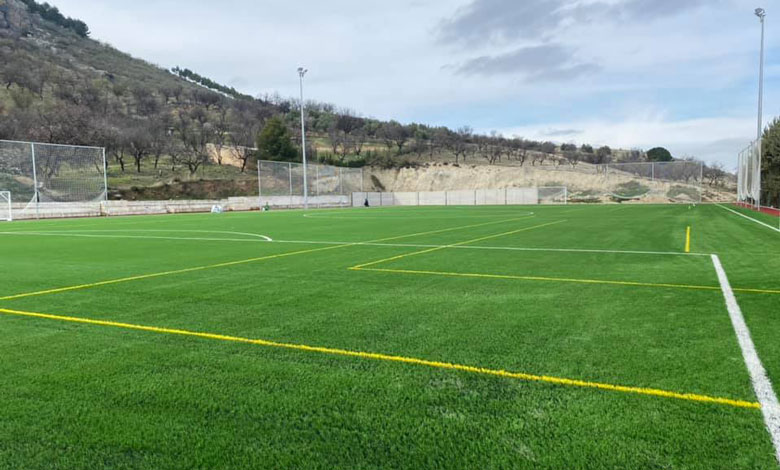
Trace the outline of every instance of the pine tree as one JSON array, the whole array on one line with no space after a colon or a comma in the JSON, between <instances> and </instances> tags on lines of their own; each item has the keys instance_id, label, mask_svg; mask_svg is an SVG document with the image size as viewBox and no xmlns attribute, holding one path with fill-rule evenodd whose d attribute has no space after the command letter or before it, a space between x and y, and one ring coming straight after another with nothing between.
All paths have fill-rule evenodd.
<instances>
[{"instance_id":1,"label":"pine tree","mask_svg":"<svg viewBox=\"0 0 780 470\"><path fill-rule=\"evenodd\" d=\"M764 131L762 138L761 153L762 185L762 204L771 205L776 207L780 207L780 118L775 118Z\"/></svg>"},{"instance_id":2,"label":"pine tree","mask_svg":"<svg viewBox=\"0 0 780 470\"><path fill-rule=\"evenodd\" d=\"M264 160L287 161L299 161L299 151L292 143L291 137L290 133L281 117L277 116L268 120L263 130L258 136L257 144L259 159Z\"/></svg>"}]
</instances>

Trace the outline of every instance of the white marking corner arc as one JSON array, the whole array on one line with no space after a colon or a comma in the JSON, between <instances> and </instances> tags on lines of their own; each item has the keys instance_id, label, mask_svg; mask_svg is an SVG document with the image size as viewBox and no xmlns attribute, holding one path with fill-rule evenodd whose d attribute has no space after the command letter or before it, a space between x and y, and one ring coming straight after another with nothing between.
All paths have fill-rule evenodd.
<instances>
[{"instance_id":1,"label":"white marking corner arc","mask_svg":"<svg viewBox=\"0 0 780 470\"><path fill-rule=\"evenodd\" d=\"M766 371L759 357L743 315L718 256L713 254L711 258L718 277L728 311L757 399L761 405L761 409L765 424L774 445L776 459L780 464L780 404Z\"/></svg>"}]
</instances>

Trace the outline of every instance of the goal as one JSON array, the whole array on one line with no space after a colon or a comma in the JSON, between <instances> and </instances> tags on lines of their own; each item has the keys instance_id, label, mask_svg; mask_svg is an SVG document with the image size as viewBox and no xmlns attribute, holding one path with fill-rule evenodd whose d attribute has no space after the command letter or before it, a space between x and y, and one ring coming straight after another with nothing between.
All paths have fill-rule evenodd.
<instances>
[{"instance_id":1,"label":"goal","mask_svg":"<svg viewBox=\"0 0 780 470\"><path fill-rule=\"evenodd\" d=\"M68 145L0 140L0 184L12 181L12 186L4 186L4 190L13 190L15 200L28 204L14 214L14 219L80 216L100 216L100 203L107 199L107 183L105 153L104 148Z\"/></svg>"},{"instance_id":2,"label":"goal","mask_svg":"<svg viewBox=\"0 0 780 470\"><path fill-rule=\"evenodd\" d=\"M0 221L12 221L12 202L11 193L8 191L0 191Z\"/></svg>"}]
</instances>

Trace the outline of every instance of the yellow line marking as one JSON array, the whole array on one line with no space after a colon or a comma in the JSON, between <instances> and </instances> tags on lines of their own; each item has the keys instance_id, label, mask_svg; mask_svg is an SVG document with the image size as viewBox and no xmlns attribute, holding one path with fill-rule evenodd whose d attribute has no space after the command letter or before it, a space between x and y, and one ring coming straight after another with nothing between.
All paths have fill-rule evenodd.
<instances>
[{"instance_id":1,"label":"yellow line marking","mask_svg":"<svg viewBox=\"0 0 780 470\"><path fill-rule=\"evenodd\" d=\"M685 252L686 253L690 253L691 241L691 228L689 225L686 230Z\"/></svg>"},{"instance_id":2,"label":"yellow line marking","mask_svg":"<svg viewBox=\"0 0 780 470\"><path fill-rule=\"evenodd\" d=\"M349 269L357 269L369 266L371 266L404 258L433 252L449 248L456 247L468 244L518 233L544 227L564 222L566 221L564 220L557 221L519 229L507 232L482 237L474 239L427 249L415 252L395 256L355 266Z\"/></svg>"},{"instance_id":3,"label":"yellow line marking","mask_svg":"<svg viewBox=\"0 0 780 470\"><path fill-rule=\"evenodd\" d=\"M518 280L594 284L646 287L686 289L720 291L720 287L712 286L677 284L636 282L632 281L623 281L588 279L544 277L536 276L505 275L493 274L467 273L415 270L351 267L350 270L361 271L368 271L401 274L433 275L440 276L474 278ZM780 294L780 290L766 290L760 289L734 288L733 291L748 293Z\"/></svg>"},{"instance_id":4,"label":"yellow line marking","mask_svg":"<svg viewBox=\"0 0 780 470\"><path fill-rule=\"evenodd\" d=\"M211 269L232 266L254 262L279 258L301 254L328 250L340 247L341 246L330 246L328 247L302 250L240 260L215 264L147 274L83 284L32 292L0 297L0 301L13 300L23 298L64 292L108 285L119 283L146 279Z\"/></svg>"},{"instance_id":5,"label":"yellow line marking","mask_svg":"<svg viewBox=\"0 0 780 470\"><path fill-rule=\"evenodd\" d=\"M379 239L366 242L357 242L349 244L302 250L240 260L168 271L127 277L77 285L18 294L0 297L0 301L12 300L35 296L39 296L108 285L165 276L225 267L273 259L340 248L359 245L363 243L372 243L381 242L464 229L519 220L533 216L534 215L522 217L469 225L448 228Z\"/></svg>"},{"instance_id":6,"label":"yellow line marking","mask_svg":"<svg viewBox=\"0 0 780 470\"><path fill-rule=\"evenodd\" d=\"M179 335L207 339L241 343L292 350L407 364L459 371L469 373L576 387L587 388L660 397L754 409L760 409L760 403L689 393L682 393L650 388L617 385L573 379L508 371L479 367L401 356L357 351L301 344L285 343L259 339L252 339L226 335L108 321L4 309L0 309L0 313L11 316L19 316L126 329L164 334Z\"/></svg>"}]
</instances>

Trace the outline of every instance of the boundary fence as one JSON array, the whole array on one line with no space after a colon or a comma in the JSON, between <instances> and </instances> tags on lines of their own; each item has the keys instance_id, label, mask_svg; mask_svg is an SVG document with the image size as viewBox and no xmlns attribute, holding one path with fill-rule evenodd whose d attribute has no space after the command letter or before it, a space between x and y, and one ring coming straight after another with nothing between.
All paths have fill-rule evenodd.
<instances>
[{"instance_id":1,"label":"boundary fence","mask_svg":"<svg viewBox=\"0 0 780 470\"><path fill-rule=\"evenodd\" d=\"M417 206L510 205L568 204L568 189L564 187L536 187L529 188L484 189L470 190L442 191L400 192L354 192L351 197L353 208L366 205L373 206Z\"/></svg>"}]
</instances>

